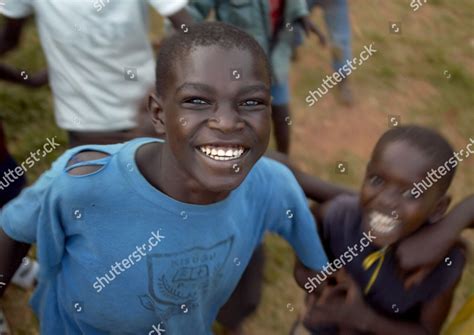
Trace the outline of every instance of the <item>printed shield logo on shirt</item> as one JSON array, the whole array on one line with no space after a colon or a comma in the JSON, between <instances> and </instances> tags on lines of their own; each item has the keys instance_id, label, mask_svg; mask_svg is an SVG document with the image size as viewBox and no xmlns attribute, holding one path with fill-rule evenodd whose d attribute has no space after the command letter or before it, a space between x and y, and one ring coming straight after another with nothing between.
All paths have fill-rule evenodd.
<instances>
[{"instance_id":1,"label":"printed shield logo on shirt","mask_svg":"<svg viewBox=\"0 0 474 335\"><path fill-rule=\"evenodd\" d=\"M174 315L181 314L183 309L184 304L190 313L208 293L209 289L216 287L222 276L222 271L224 266L228 260L234 240L234 235L220 242L209 247L196 247L177 253L159 253L147 255L148 279L149 294L140 296L140 301L145 308L154 311L159 315L162 322L164 322Z\"/></svg>"}]
</instances>

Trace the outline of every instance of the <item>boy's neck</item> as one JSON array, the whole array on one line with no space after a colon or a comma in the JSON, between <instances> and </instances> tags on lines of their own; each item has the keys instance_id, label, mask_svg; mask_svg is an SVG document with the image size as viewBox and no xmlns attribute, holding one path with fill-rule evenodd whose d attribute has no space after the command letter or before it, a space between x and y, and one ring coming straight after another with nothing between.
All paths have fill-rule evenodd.
<instances>
[{"instance_id":1,"label":"boy's neck","mask_svg":"<svg viewBox=\"0 0 474 335\"><path fill-rule=\"evenodd\" d=\"M178 201L191 204L205 205L214 203L223 200L228 196L230 192L224 192L218 193L205 190L185 171L179 166L166 143L160 143L154 142L140 147L137 152L135 157L138 168L147 181L155 188L172 198Z\"/></svg>"}]
</instances>

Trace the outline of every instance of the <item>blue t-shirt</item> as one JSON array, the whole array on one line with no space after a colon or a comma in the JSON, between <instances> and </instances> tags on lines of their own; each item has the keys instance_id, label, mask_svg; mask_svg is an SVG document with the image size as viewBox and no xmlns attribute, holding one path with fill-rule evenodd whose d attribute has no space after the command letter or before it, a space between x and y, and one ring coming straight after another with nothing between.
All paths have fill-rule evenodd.
<instances>
[{"instance_id":1,"label":"blue t-shirt","mask_svg":"<svg viewBox=\"0 0 474 335\"><path fill-rule=\"evenodd\" d=\"M142 138L127 143L107 146L84 146L70 150L61 156L46 173L1 211L1 226L7 235L18 241L37 244L37 255L41 268L39 284L32 299L32 305L40 320L42 334L211 334L211 326L221 306L226 302L239 280L253 252L267 230L278 233L290 243L303 263L314 270L319 270L327 261L303 193L292 174L285 166L266 158L259 160L239 187L224 200L210 205L194 205L176 201L154 188L138 170L134 157L138 147L156 140ZM69 175L65 167L74 154L86 150L100 151L111 155L96 162L100 167L97 171L87 175Z\"/></svg>"}]
</instances>

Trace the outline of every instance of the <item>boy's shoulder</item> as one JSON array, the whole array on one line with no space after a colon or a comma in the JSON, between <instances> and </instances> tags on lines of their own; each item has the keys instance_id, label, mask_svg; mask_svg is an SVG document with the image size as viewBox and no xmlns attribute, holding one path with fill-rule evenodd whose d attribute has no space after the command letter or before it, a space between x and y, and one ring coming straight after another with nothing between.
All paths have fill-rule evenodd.
<instances>
[{"instance_id":1,"label":"boy's shoulder","mask_svg":"<svg viewBox=\"0 0 474 335\"><path fill-rule=\"evenodd\" d=\"M270 180L274 178L275 179L282 177L286 177L293 176L293 174L289 168L283 164L273 159L264 156L258 160L254 166L253 171L256 171L260 175Z\"/></svg>"},{"instance_id":2,"label":"boy's shoulder","mask_svg":"<svg viewBox=\"0 0 474 335\"><path fill-rule=\"evenodd\" d=\"M277 161L267 157L261 157L256 163L250 172L248 176L250 180L254 181L263 185L267 184L274 185L274 187L284 187L286 186L290 187L294 185L298 185L295 176L289 168L283 164Z\"/></svg>"}]
</instances>

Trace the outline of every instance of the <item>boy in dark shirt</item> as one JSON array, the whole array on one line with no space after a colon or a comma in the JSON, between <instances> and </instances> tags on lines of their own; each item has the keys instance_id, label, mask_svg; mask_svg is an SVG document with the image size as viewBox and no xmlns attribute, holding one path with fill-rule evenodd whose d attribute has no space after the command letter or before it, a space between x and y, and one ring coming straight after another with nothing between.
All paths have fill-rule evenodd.
<instances>
[{"instance_id":1,"label":"boy in dark shirt","mask_svg":"<svg viewBox=\"0 0 474 335\"><path fill-rule=\"evenodd\" d=\"M454 290L461 276L465 261L462 247L453 247L443 262L439 262L431 273L418 284L407 289L403 280L397 273L398 268L394 251L400 243L425 226L439 222L449 206L450 198L446 193L455 172L455 166L418 198L413 190L413 185L423 179L428 171L442 166L451 158L453 150L443 137L429 129L413 126L395 128L385 133L375 146L359 196L343 195L326 203L314 213L320 224L320 233L332 262L316 277L306 276L304 266L296 270L298 281L310 294L318 290L319 296L312 295L308 300L308 310L303 324L315 334L370 333L387 335L394 334L438 334L450 308ZM340 272L335 277L327 278L343 266L349 275Z\"/></svg>"}]
</instances>

